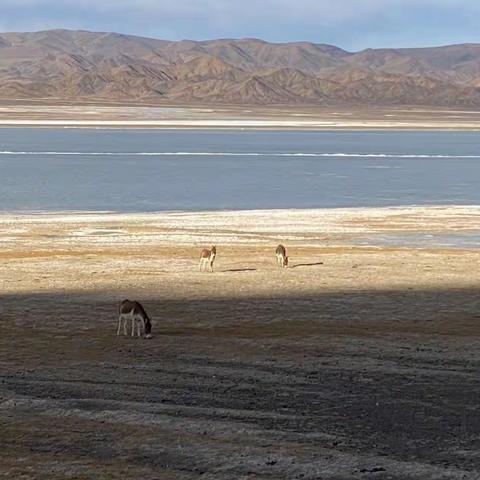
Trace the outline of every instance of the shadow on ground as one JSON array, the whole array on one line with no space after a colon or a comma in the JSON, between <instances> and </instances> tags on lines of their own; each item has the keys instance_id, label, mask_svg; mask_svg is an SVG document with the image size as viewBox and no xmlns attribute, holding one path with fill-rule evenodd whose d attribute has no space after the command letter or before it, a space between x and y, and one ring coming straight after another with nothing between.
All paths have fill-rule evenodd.
<instances>
[{"instance_id":1,"label":"shadow on ground","mask_svg":"<svg viewBox=\"0 0 480 480\"><path fill-rule=\"evenodd\" d=\"M479 354L480 340L478 327L480 307L478 290L380 291L335 292L301 296L211 298L140 298L153 318L155 338L149 340L115 337L116 301L107 292L17 295L0 297L2 332L0 339L0 440L3 452L0 469L12 478L98 478L99 471L107 478L202 478L217 479L248 478L314 478L473 479L480 468Z\"/></svg>"},{"instance_id":2,"label":"shadow on ground","mask_svg":"<svg viewBox=\"0 0 480 480\"><path fill-rule=\"evenodd\" d=\"M291 265L289 268L294 268L307 267L320 266L324 264L324 262L314 262L312 263L303 263Z\"/></svg>"},{"instance_id":3,"label":"shadow on ground","mask_svg":"<svg viewBox=\"0 0 480 480\"><path fill-rule=\"evenodd\" d=\"M257 271L257 268L236 268L232 269L222 270L224 273L231 272L248 272Z\"/></svg>"}]
</instances>

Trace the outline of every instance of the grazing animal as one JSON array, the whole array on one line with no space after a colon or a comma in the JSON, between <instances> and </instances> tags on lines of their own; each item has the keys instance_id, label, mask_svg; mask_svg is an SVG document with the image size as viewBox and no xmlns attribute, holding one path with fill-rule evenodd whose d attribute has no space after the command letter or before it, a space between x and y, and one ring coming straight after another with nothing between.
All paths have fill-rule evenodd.
<instances>
[{"instance_id":1,"label":"grazing animal","mask_svg":"<svg viewBox=\"0 0 480 480\"><path fill-rule=\"evenodd\" d=\"M201 251L200 260L200 271L205 271L210 270L208 271L213 272L213 266L216 255L216 246L212 246L211 249L204 249Z\"/></svg>"},{"instance_id":2,"label":"grazing animal","mask_svg":"<svg viewBox=\"0 0 480 480\"><path fill-rule=\"evenodd\" d=\"M127 335L127 322L129 318L131 321L131 336L134 337L135 325L137 326L137 334L139 338L141 336L140 329L140 325L142 325L145 338L151 338L151 334L152 326L150 318L143 307L139 302L126 299L121 302L119 306L119 315L117 333L117 337L120 333L121 327L123 321L123 327L124 335Z\"/></svg>"},{"instance_id":3,"label":"grazing animal","mask_svg":"<svg viewBox=\"0 0 480 480\"><path fill-rule=\"evenodd\" d=\"M284 246L280 244L280 245L277 246L276 251L276 256L278 265L284 268L288 268L288 258L286 250Z\"/></svg>"}]
</instances>

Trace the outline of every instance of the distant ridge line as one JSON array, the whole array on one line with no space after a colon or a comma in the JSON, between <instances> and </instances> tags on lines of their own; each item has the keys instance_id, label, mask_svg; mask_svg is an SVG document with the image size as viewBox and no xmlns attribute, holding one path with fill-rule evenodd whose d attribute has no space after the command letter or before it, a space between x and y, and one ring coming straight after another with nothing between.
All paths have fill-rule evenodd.
<instances>
[{"instance_id":1,"label":"distant ridge line","mask_svg":"<svg viewBox=\"0 0 480 480\"><path fill-rule=\"evenodd\" d=\"M235 39L170 41L116 33L58 29L44 31L21 33L0 33L0 98L6 98L101 102L110 101L143 101L155 104L182 104L189 103L247 105L431 106L480 108L480 44L461 44L433 47L368 49L356 52L349 52L333 45L300 41L273 43L258 39Z\"/></svg>"}]
</instances>

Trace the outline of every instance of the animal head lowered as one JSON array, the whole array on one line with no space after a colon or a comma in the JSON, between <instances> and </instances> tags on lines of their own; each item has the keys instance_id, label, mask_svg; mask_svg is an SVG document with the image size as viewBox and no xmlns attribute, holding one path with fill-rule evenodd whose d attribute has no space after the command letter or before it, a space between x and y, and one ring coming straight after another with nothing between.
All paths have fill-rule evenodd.
<instances>
[{"instance_id":1,"label":"animal head lowered","mask_svg":"<svg viewBox=\"0 0 480 480\"><path fill-rule=\"evenodd\" d=\"M149 338L148 339L152 338L152 333L151 335L152 328L152 324L150 318L147 317L147 318L144 323L144 328L145 338Z\"/></svg>"},{"instance_id":2,"label":"animal head lowered","mask_svg":"<svg viewBox=\"0 0 480 480\"><path fill-rule=\"evenodd\" d=\"M285 268L288 267L288 263L289 257L288 259L286 248L281 244L280 243L277 247L275 252L277 260L278 265Z\"/></svg>"},{"instance_id":3,"label":"animal head lowered","mask_svg":"<svg viewBox=\"0 0 480 480\"><path fill-rule=\"evenodd\" d=\"M117 333L119 335L123 323L123 329L124 335L127 335L127 323L129 319L131 322L131 336L135 336L135 327L136 325L137 336L141 337L141 327L143 327L143 332L146 338L151 338L152 325L149 317L142 305L138 301L123 300L119 306L119 315Z\"/></svg>"}]
</instances>

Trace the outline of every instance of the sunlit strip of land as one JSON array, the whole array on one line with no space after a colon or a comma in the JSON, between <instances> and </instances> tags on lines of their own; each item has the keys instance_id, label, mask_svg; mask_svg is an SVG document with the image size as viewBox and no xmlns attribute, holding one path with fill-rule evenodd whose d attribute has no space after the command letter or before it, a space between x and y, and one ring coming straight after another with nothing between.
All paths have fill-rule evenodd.
<instances>
[{"instance_id":1,"label":"sunlit strip of land","mask_svg":"<svg viewBox=\"0 0 480 480\"><path fill-rule=\"evenodd\" d=\"M63 104L19 101L0 101L0 126L64 127L121 128L215 128L276 129L310 129L317 130L340 129L393 129L480 130L480 112L467 110L447 110L435 108L376 107L362 108L303 106L256 106L248 107L229 106L118 104L77 104L67 105Z\"/></svg>"},{"instance_id":2,"label":"sunlit strip of land","mask_svg":"<svg viewBox=\"0 0 480 480\"><path fill-rule=\"evenodd\" d=\"M124 292L128 284L140 288L150 288L161 279L161 289L178 291L178 284L182 283L184 295L200 280L196 290L218 283L219 293L235 293L268 292L270 288L279 289L286 293L355 287L388 288L411 286L470 285L480 279L480 273L470 262L480 254L475 247L475 238L480 238L480 206L432 206L428 207L411 207L293 210L270 210L190 213L180 212L123 214L103 212L0 214L0 258L5 260L0 267L3 291L53 290L66 288ZM216 274L208 279L196 272L199 248L217 244ZM282 274L282 282L278 282L278 274L275 270L274 249L278 243L287 245L293 268ZM243 276L234 273L244 270ZM314 263L324 263L321 268Z\"/></svg>"}]
</instances>

